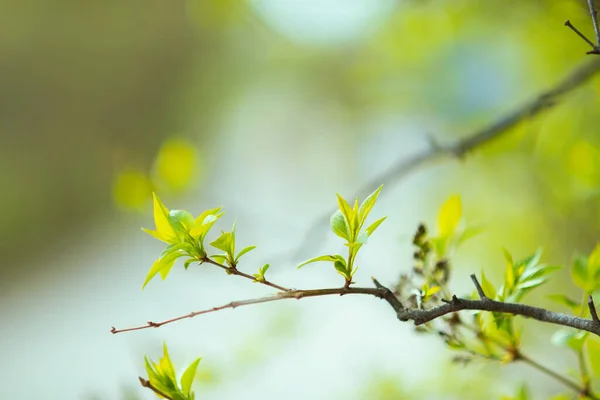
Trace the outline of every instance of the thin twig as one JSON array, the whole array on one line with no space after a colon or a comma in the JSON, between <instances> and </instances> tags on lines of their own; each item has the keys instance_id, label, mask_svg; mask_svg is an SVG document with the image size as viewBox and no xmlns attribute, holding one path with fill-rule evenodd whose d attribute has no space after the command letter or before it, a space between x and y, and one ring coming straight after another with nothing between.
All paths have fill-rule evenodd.
<instances>
[{"instance_id":1,"label":"thin twig","mask_svg":"<svg viewBox=\"0 0 600 400\"><path fill-rule=\"evenodd\" d=\"M349 288L336 288L324 289L302 290L291 290L260 298L237 301L230 302L224 305L200 311L191 312L191 313L159 322L154 322L150 321L145 325L130 328L118 329L112 326L110 332L114 334L123 332L141 330L151 328L155 328L181 320L226 309L232 309L243 306L270 302L288 299L300 299L310 297L333 295L362 294L371 295L383 299L390 302L390 290L386 288L375 288L351 287Z\"/></svg>"},{"instance_id":2,"label":"thin twig","mask_svg":"<svg viewBox=\"0 0 600 400\"><path fill-rule=\"evenodd\" d=\"M454 296L451 301L445 301L442 305L429 309L422 309L404 308L401 303L390 290L377 282L378 287L374 288L355 287L305 290L292 290L265 297L231 302L221 306L195 312L160 322L149 321L146 325L131 328L117 329L112 326L110 332L114 334L123 332L154 328L177 321L226 309L287 299L333 295L359 294L370 295L386 300L396 312L399 320L404 321L412 320L417 326L433 320L445 315L463 310L473 310L497 312L523 316L550 323L587 331L600 336L600 325L593 320L568 315L533 306L521 304L496 301L486 297L478 300L465 299Z\"/></svg>"},{"instance_id":3,"label":"thin twig","mask_svg":"<svg viewBox=\"0 0 600 400\"><path fill-rule=\"evenodd\" d=\"M567 378L552 370L540 364L528 357L520 353L518 353L516 360L518 361L520 360L543 373L555 379L578 393L582 394L593 400L600 400L598 397L592 394L585 388Z\"/></svg>"},{"instance_id":4,"label":"thin twig","mask_svg":"<svg viewBox=\"0 0 600 400\"><path fill-rule=\"evenodd\" d=\"M258 283L275 288L282 291L287 292L291 291L291 289L278 285L267 280L257 280L254 276L244 273L240 271L236 268L232 268L225 265L219 263L207 257L202 259L202 262L208 263L219 267L227 271L228 273L246 278Z\"/></svg>"},{"instance_id":5,"label":"thin twig","mask_svg":"<svg viewBox=\"0 0 600 400\"><path fill-rule=\"evenodd\" d=\"M471 274L470 277L476 289L481 300L489 298L485 295L485 293L478 280L477 279L475 274Z\"/></svg>"},{"instance_id":6,"label":"thin twig","mask_svg":"<svg viewBox=\"0 0 600 400\"><path fill-rule=\"evenodd\" d=\"M600 71L600 60L584 63L562 78L558 83L546 90L535 95L532 100L521 105L511 112L507 114L451 145L443 145L437 144L421 152L399 160L390 168L366 183L356 192L357 196L363 197L372 192L383 183L389 188L419 168L425 165L446 157L455 157L462 158L467 154L500 137L520 122L528 118L532 118L556 104L561 96L579 87ZM315 250L323 242L322 237L326 232L324 228L328 223L331 215L336 209L332 209L317 218L307 231L304 239L294 252L293 258L294 262L305 256L304 249L309 248ZM283 259L289 257L287 252L279 256Z\"/></svg>"},{"instance_id":7,"label":"thin twig","mask_svg":"<svg viewBox=\"0 0 600 400\"><path fill-rule=\"evenodd\" d=\"M600 325L600 322L596 309L592 295L589 295L588 301L588 305L592 319L593 319L594 323Z\"/></svg>"},{"instance_id":8,"label":"thin twig","mask_svg":"<svg viewBox=\"0 0 600 400\"><path fill-rule=\"evenodd\" d=\"M592 53L597 50L597 46L573 25L572 24L568 19L565 23L565 26L569 27L572 30L587 43L593 48L593 51L589 53L588 54Z\"/></svg>"},{"instance_id":9,"label":"thin twig","mask_svg":"<svg viewBox=\"0 0 600 400\"><path fill-rule=\"evenodd\" d=\"M139 377L140 384L144 387L149 389L156 393L157 395L161 396L166 399L171 400L173 400L173 398L164 393L153 386L150 381L145 379L141 377Z\"/></svg>"},{"instance_id":10,"label":"thin twig","mask_svg":"<svg viewBox=\"0 0 600 400\"><path fill-rule=\"evenodd\" d=\"M597 51L600 47L600 29L598 24L597 13L597 12L594 7L593 0L588 0L588 3L590 14L592 21L594 29L596 40L596 49Z\"/></svg>"}]
</instances>

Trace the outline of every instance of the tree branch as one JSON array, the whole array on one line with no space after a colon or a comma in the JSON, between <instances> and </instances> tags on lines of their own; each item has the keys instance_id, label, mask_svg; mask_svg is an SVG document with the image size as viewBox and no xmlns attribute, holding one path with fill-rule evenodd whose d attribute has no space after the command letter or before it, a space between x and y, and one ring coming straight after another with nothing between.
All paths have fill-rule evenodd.
<instances>
[{"instance_id":1,"label":"tree branch","mask_svg":"<svg viewBox=\"0 0 600 400\"><path fill-rule=\"evenodd\" d=\"M521 121L535 116L556 104L561 96L581 86L600 71L600 60L594 60L580 65L556 84L548 89L535 95L533 99L521 105L514 110L480 129L471 133L464 138L451 145L444 145L436 144L421 152L399 160L390 168L366 183L357 192L358 197L364 197L373 191L384 182L388 188L424 165L446 157L455 157L462 158L467 154L500 137ZM300 259L304 256L303 249L308 248L315 249L322 242L320 234L326 231L321 228L328 224L330 216L336 209L332 209L318 217L307 231L304 239L295 251L294 260Z\"/></svg>"},{"instance_id":2,"label":"tree branch","mask_svg":"<svg viewBox=\"0 0 600 400\"><path fill-rule=\"evenodd\" d=\"M392 304L392 297L399 304L398 300L389 289L383 287L379 288L349 287L351 288L337 288L304 290L289 290L284 292L280 292L274 295L265 297L231 302L224 305L200 311L192 312L188 314L159 322L154 322L150 321L145 325L130 328L118 329L111 327L110 332L114 334L151 328L155 328L181 320L226 309L232 309L243 306L270 302L288 299L298 299L313 297L333 295L362 294L371 295L385 300Z\"/></svg>"},{"instance_id":3,"label":"tree branch","mask_svg":"<svg viewBox=\"0 0 600 400\"><path fill-rule=\"evenodd\" d=\"M257 280L254 276L244 273L240 271L236 268L229 267L225 265L219 263L213 260L208 257L204 257L201 261L202 262L211 264L221 268L225 270L230 274L240 276L258 283L275 288L284 292L288 292L292 290L279 285L278 285L267 280L266 279L261 281Z\"/></svg>"},{"instance_id":4,"label":"tree branch","mask_svg":"<svg viewBox=\"0 0 600 400\"><path fill-rule=\"evenodd\" d=\"M375 288L356 287L303 290L291 290L264 297L231 302L224 305L184 315L159 322L150 321L145 325L130 328L118 329L111 327L110 332L114 334L151 328L155 328L181 320L226 309L233 309L238 307L289 299L297 299L333 295L361 294L374 296L386 300L395 311L399 320L404 321L412 320L416 326L421 325L448 314L464 310L475 310L513 314L535 319L539 321L560 325L586 331L600 336L600 323L595 319L591 320L552 311L538 307L521 304L496 301L486 297L476 278L470 275L481 297L479 300L463 299L454 295L451 300L441 300L444 304L428 309L421 309L405 308L391 290L374 279Z\"/></svg>"},{"instance_id":5,"label":"tree branch","mask_svg":"<svg viewBox=\"0 0 600 400\"><path fill-rule=\"evenodd\" d=\"M153 386L150 381L145 379L141 377L139 377L140 384L144 387L149 389L156 393L157 395L161 396L166 399L171 400L173 400L173 398L162 392Z\"/></svg>"},{"instance_id":6,"label":"tree branch","mask_svg":"<svg viewBox=\"0 0 600 400\"><path fill-rule=\"evenodd\" d=\"M538 307L521 304L497 301L491 299L486 297L474 274L470 276L480 296L479 300L464 299L453 296L451 300L443 300L444 304L427 310L419 309L404 309L396 310L398 317L401 321L405 321L412 320L416 326L429 322L442 316L451 313L463 310L474 310L505 313L522 316L535 319L539 321L570 327L581 330L587 331L600 336L600 323L594 319L590 320L583 318L555 312Z\"/></svg>"}]
</instances>

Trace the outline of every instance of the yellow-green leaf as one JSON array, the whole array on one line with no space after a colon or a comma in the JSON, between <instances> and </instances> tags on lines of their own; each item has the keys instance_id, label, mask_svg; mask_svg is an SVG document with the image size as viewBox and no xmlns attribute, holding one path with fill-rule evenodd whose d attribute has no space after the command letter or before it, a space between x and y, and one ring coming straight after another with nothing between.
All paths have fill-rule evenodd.
<instances>
[{"instance_id":1,"label":"yellow-green leaf","mask_svg":"<svg viewBox=\"0 0 600 400\"><path fill-rule=\"evenodd\" d=\"M346 219L348 225L350 237L352 238L354 237L356 228L354 222L356 218L355 214L353 209L345 199L338 194L337 193L338 205L340 210Z\"/></svg>"},{"instance_id":2,"label":"yellow-green leaf","mask_svg":"<svg viewBox=\"0 0 600 400\"><path fill-rule=\"evenodd\" d=\"M180 257L184 256L184 254L176 251L177 252L172 252L162 258L157 259L153 264L143 284L142 289L144 289L151 279L159 273L160 273L163 280L164 280L170 271L176 259Z\"/></svg>"},{"instance_id":3,"label":"yellow-green leaf","mask_svg":"<svg viewBox=\"0 0 600 400\"><path fill-rule=\"evenodd\" d=\"M257 247L255 246L247 246L239 252L235 260L236 262L237 263L242 256L247 253L251 251Z\"/></svg>"},{"instance_id":4,"label":"yellow-green leaf","mask_svg":"<svg viewBox=\"0 0 600 400\"><path fill-rule=\"evenodd\" d=\"M496 297L496 290L493 284L487 279L483 270L482 271L482 278L481 285L483 290L485 294L488 298L493 299Z\"/></svg>"},{"instance_id":5,"label":"yellow-green leaf","mask_svg":"<svg viewBox=\"0 0 600 400\"><path fill-rule=\"evenodd\" d=\"M360 229L366 220L371 210L375 204L378 197L384 185L382 185L377 189L364 200L360 206L358 214L359 228Z\"/></svg>"},{"instance_id":6,"label":"yellow-green leaf","mask_svg":"<svg viewBox=\"0 0 600 400\"><path fill-rule=\"evenodd\" d=\"M142 229L146 232L160 240L169 243L173 243L178 241L177 237L170 224L168 218L169 214L169 210L164 206L157 195L153 192L154 206L154 220L156 229L153 231L143 228Z\"/></svg>"},{"instance_id":7,"label":"yellow-green leaf","mask_svg":"<svg viewBox=\"0 0 600 400\"><path fill-rule=\"evenodd\" d=\"M438 228L439 236L444 238L452 236L455 232L462 218L462 205L460 195L451 195L441 207L438 217Z\"/></svg>"},{"instance_id":8,"label":"yellow-green leaf","mask_svg":"<svg viewBox=\"0 0 600 400\"><path fill-rule=\"evenodd\" d=\"M596 281L600 281L600 243L598 243L590 255L588 259L588 273L591 279Z\"/></svg>"},{"instance_id":9,"label":"yellow-green leaf","mask_svg":"<svg viewBox=\"0 0 600 400\"><path fill-rule=\"evenodd\" d=\"M379 226L387 217L383 217L370 224L366 229L366 231L369 236L376 230Z\"/></svg>"},{"instance_id":10,"label":"yellow-green leaf","mask_svg":"<svg viewBox=\"0 0 600 400\"><path fill-rule=\"evenodd\" d=\"M199 358L190 364L181 377L181 381L182 391L186 396L190 395L191 388L194 378L196 374L197 367L202 358Z\"/></svg>"},{"instance_id":11,"label":"yellow-green leaf","mask_svg":"<svg viewBox=\"0 0 600 400\"><path fill-rule=\"evenodd\" d=\"M321 256L310 259L304 262L297 266L297 270L304 266L310 263L318 262L320 261L335 262L337 258L335 256L329 255L323 255L325 256Z\"/></svg>"},{"instance_id":12,"label":"yellow-green leaf","mask_svg":"<svg viewBox=\"0 0 600 400\"><path fill-rule=\"evenodd\" d=\"M333 214L330 219L330 225L333 232L338 236L346 240L350 240L349 233L349 229L344 214L340 210L336 210Z\"/></svg>"}]
</instances>

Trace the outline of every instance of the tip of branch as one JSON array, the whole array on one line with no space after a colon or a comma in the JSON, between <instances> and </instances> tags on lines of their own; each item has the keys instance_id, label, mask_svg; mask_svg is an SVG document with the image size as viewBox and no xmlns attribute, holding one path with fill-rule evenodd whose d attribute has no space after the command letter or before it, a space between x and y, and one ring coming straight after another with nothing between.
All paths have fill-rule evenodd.
<instances>
[{"instance_id":1,"label":"tip of branch","mask_svg":"<svg viewBox=\"0 0 600 400\"><path fill-rule=\"evenodd\" d=\"M376 287L382 289L380 288L384 288L384 286L380 284L380 283L375 277L371 277L371 278L373 282Z\"/></svg>"},{"instance_id":2,"label":"tip of branch","mask_svg":"<svg viewBox=\"0 0 600 400\"><path fill-rule=\"evenodd\" d=\"M566 26L567 26L571 25L570 20L568 20L563 24Z\"/></svg>"},{"instance_id":3,"label":"tip of branch","mask_svg":"<svg viewBox=\"0 0 600 400\"><path fill-rule=\"evenodd\" d=\"M117 331L115 327L113 325L110 330L110 333L115 334L116 334L116 330Z\"/></svg>"},{"instance_id":4,"label":"tip of branch","mask_svg":"<svg viewBox=\"0 0 600 400\"><path fill-rule=\"evenodd\" d=\"M590 311L591 316L595 324L600 324L600 320L598 316L597 312L592 295L589 295L588 300L588 307Z\"/></svg>"},{"instance_id":5,"label":"tip of branch","mask_svg":"<svg viewBox=\"0 0 600 400\"><path fill-rule=\"evenodd\" d=\"M475 286L479 296L481 300L487 299L487 297L480 284L478 280L477 279L475 274L471 274L470 276L472 281Z\"/></svg>"}]
</instances>

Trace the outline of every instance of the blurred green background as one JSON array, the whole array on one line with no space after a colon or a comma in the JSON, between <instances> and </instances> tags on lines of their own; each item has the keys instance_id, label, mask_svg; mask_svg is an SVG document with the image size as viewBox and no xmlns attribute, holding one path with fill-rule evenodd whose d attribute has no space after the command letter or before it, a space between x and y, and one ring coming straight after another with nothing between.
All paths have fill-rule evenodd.
<instances>
[{"instance_id":1,"label":"blurred green background","mask_svg":"<svg viewBox=\"0 0 600 400\"><path fill-rule=\"evenodd\" d=\"M155 330L111 336L107 329L162 319L238 299L263 295L269 291L203 267L184 272L179 266L166 282L154 282L142 293L139 286L161 247L138 229L151 226L151 192L156 190L169 208L184 208L196 213L223 204L228 212L221 229L237 220L239 241L260 246L242 267L251 271L273 258L272 279L297 288L338 285L337 276L317 267L296 272L292 256L316 217L334 205L336 191L350 197L356 189L400 159L427 148L431 138L450 144L518 107L586 61L586 44L563 26L566 19L593 38L585 0L474 1L416 0L219 0L95 2L7 0L0 14L0 197L0 351L8 360L0 370L0 398L81 399L152 398L135 385L146 353L156 358L165 339L181 367L199 355L205 356L197 398L309 398L314 399L489 398L513 391L526 375L540 399L561 388L522 366L479 365L448 373L450 354L433 338L415 337L409 324L399 324L381 303L365 299L325 299L236 310ZM371 274L388 283L411 266L410 236L420 220L434 222L437 208L452 193L461 193L468 222L485 223L487 232L465 246L454 261L456 291L469 290L468 274L485 269L493 279L501 279L503 245L520 258L543 246L548 263L567 264L576 252L588 254L600 237L600 95L600 74L537 118L528 119L462 161L447 160L422 168L397 184L387 183L374 214L390 216L364 252L357 280L367 285ZM547 342L553 328L532 324L534 340L524 342L541 361L560 370L577 364ZM338 246L330 233L326 242L302 250L307 258ZM566 270L546 291L573 291ZM529 301L549 306L543 292ZM339 330L354 332L341 340ZM473 372L483 377L474 385Z\"/></svg>"}]
</instances>

